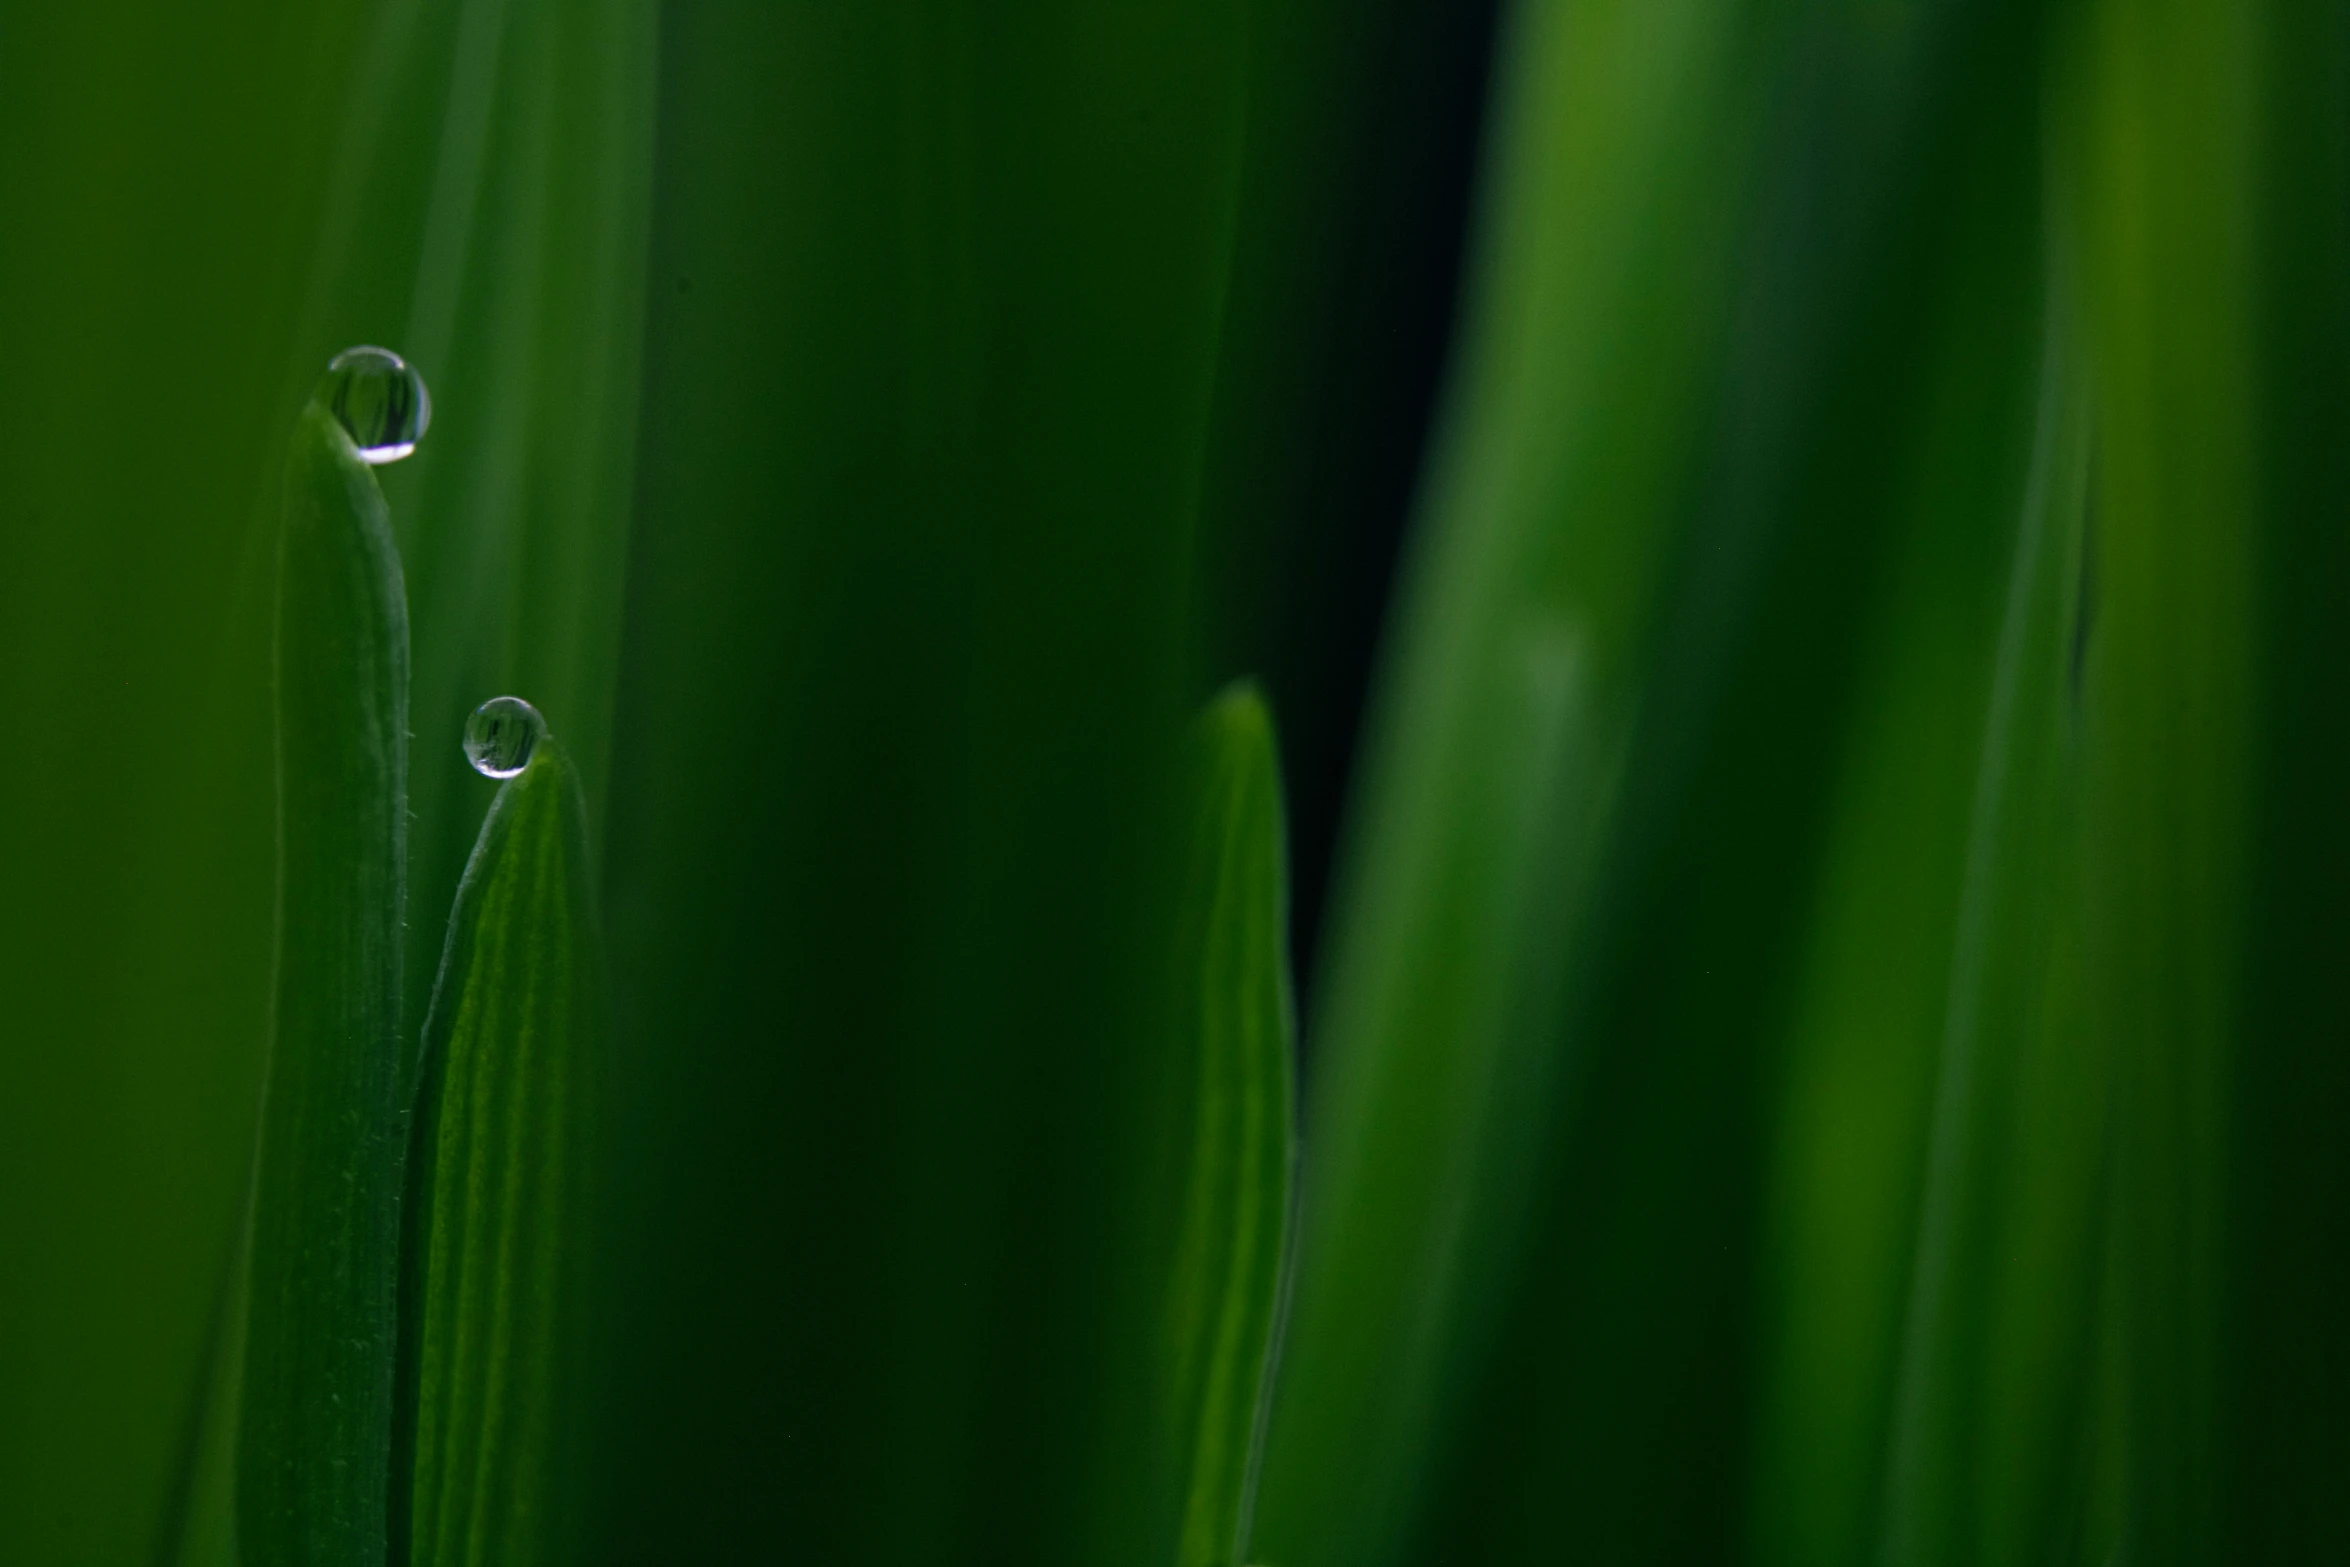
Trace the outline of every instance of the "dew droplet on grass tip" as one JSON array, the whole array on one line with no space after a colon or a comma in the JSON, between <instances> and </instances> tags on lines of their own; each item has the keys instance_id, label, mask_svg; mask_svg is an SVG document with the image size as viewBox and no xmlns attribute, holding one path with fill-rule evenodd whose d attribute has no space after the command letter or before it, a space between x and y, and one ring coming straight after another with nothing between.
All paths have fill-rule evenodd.
<instances>
[{"instance_id":1,"label":"dew droplet on grass tip","mask_svg":"<svg viewBox=\"0 0 2350 1567\"><path fill-rule=\"evenodd\" d=\"M544 730L543 720L533 706L519 697L500 696L481 704L467 720L463 744L467 759L480 774L493 779L508 779L522 772L527 765Z\"/></svg>"},{"instance_id":2,"label":"dew droplet on grass tip","mask_svg":"<svg viewBox=\"0 0 2350 1567\"><path fill-rule=\"evenodd\" d=\"M315 396L348 433L362 461L378 465L403 459L413 452L431 423L431 399L422 377L393 351L363 344L338 353L330 362Z\"/></svg>"}]
</instances>

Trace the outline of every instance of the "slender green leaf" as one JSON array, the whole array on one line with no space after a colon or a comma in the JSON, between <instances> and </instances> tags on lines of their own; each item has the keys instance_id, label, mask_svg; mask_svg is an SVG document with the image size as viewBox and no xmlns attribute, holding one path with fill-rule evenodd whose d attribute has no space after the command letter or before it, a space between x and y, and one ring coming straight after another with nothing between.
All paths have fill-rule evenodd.
<instances>
[{"instance_id":1,"label":"slender green leaf","mask_svg":"<svg viewBox=\"0 0 2350 1567\"><path fill-rule=\"evenodd\" d=\"M1625 812L1571 1025L1578 1070L1557 1097L1529 1229L1514 1246L1507 1314L1443 1447L1444 1498L1421 1539L1426 1552L1524 1556L1576 1546L1618 1563L1732 1559L1750 1548L1758 1349L1756 1283L1772 1259L1763 1197L1791 1010L1804 1007L1806 914L1862 885L1888 890L1873 960L1844 967L1829 1007L1845 1063L1881 1064L1842 1045L1874 1039L1914 1086L1933 1039L1972 786L2030 432L2040 236L2040 8L2024 4L1810 8L1773 70L1792 119L1779 123L1742 248L1754 268L1807 278L1742 298L1714 430L1689 430L1691 466L1720 474L1703 488L1624 769ZM1921 1122L1912 1085L1909 1153L1890 1162L1912 1191ZM1914 855L1915 876L1888 878L1870 850ZM1900 1278L1899 1207L1890 1271L1862 1251L1855 1272ZM1860 948L1873 934L1860 916L1839 937Z\"/></svg>"},{"instance_id":2,"label":"slender green leaf","mask_svg":"<svg viewBox=\"0 0 2350 1567\"><path fill-rule=\"evenodd\" d=\"M459 889L425 1040L410 1179L402 1322L403 1496L396 1495L393 1561L403 1567L516 1567L571 1559L579 1499L569 1491L579 1419L595 1192L605 1116L609 1031L589 880L584 809L577 773L558 744L542 736L524 768L498 790Z\"/></svg>"},{"instance_id":3,"label":"slender green leaf","mask_svg":"<svg viewBox=\"0 0 2350 1567\"><path fill-rule=\"evenodd\" d=\"M2051 1084L2095 1079L2075 1028L2051 1027L2043 993L2072 976L2051 958L2051 927L2076 910L2078 690L2074 680L2087 419L2077 334L2051 305L2029 309L2047 267L2026 233L1977 259L1950 305L1897 509L1891 569L1870 626L1791 1016L1765 1230L1752 1541L1759 1560L1809 1564L1972 1560L1986 1539L2009 1545L1992 1559L2038 1559L2049 1546L2049 1499L2036 1482L2071 1471L2065 1437L2089 1387L2066 1371L2083 1345L2096 1256L2100 1120L2050 1112ZM2035 1180L2018 1187L1999 1178L2011 1159L2028 1159ZM2033 1267L2021 1277L1999 1260L2026 1244ZM2006 1462L2021 1450L2035 1459L2020 1476Z\"/></svg>"},{"instance_id":4,"label":"slender green leaf","mask_svg":"<svg viewBox=\"0 0 2350 1567\"><path fill-rule=\"evenodd\" d=\"M1982 308L2012 341L2033 257L2038 7L1667 7L1569 0L1518 7L1497 127L1471 333L1364 786L1350 890L1319 996L1296 1325L1277 1403L1262 1522L1267 1557L1288 1563L1527 1558L1578 1548L1610 1561L1721 1559L1744 1544L1759 1181L1773 1063L1834 769L1901 534L1908 457L1938 418L1936 365L1980 273L1995 286ZM1948 530L1961 558L1995 562L2017 512L2008 497Z\"/></svg>"},{"instance_id":5,"label":"slender green leaf","mask_svg":"<svg viewBox=\"0 0 2350 1567\"><path fill-rule=\"evenodd\" d=\"M1493 41L1494 0L1261 0L1251 7L1246 145L1193 568L1192 616L1202 692L1246 671L1279 711L1296 948L1301 974L1319 949L1330 866L1372 662L1456 320L1455 289Z\"/></svg>"},{"instance_id":6,"label":"slender green leaf","mask_svg":"<svg viewBox=\"0 0 2350 1567\"><path fill-rule=\"evenodd\" d=\"M237 1422L249 1288L247 1215L239 1214L234 1241L223 1258L205 1333L205 1351L179 1438L170 1487L149 1559L152 1567L237 1567L236 1502Z\"/></svg>"},{"instance_id":7,"label":"slender green leaf","mask_svg":"<svg viewBox=\"0 0 2350 1567\"><path fill-rule=\"evenodd\" d=\"M1962 876L1952 907L1946 990L1937 1020L1930 1110L1924 1123L1893 1388L1886 1419L1878 1559L1917 1563L2052 1559L2081 1525L2081 1431L2096 1392L2092 1354L2105 1229L2108 1072L2094 1036L2081 1025L2083 660L2093 612L2085 578L2090 426L2078 323L2061 250L2052 253L2036 448L2004 581L1978 751L1973 756Z\"/></svg>"},{"instance_id":8,"label":"slender green leaf","mask_svg":"<svg viewBox=\"0 0 2350 1567\"><path fill-rule=\"evenodd\" d=\"M1464 1350L1482 1334L1493 1240L1519 1209L1528 1153L1557 1064L1564 971L1596 890L1596 871L1618 807L1617 783L1696 469L1688 444L1719 355L1733 273L1728 265L1762 104L1754 7L1564 2L1507 7L1467 324L1368 743L1316 995L1295 1321L1269 1436L1262 1524L1265 1556L1296 1567L1383 1560L1401 1541Z\"/></svg>"},{"instance_id":9,"label":"slender green leaf","mask_svg":"<svg viewBox=\"0 0 2350 1567\"><path fill-rule=\"evenodd\" d=\"M1197 732L1201 784L1179 976L1187 1004L1184 1030L1197 1071L1187 1178L1168 1321L1175 1451L1188 1456L1177 1567L1235 1567L1246 1555L1251 1494L1278 1327L1294 1168L1294 1017L1287 958L1287 877L1280 782L1269 711L1257 689L1244 683L1219 696L1203 716Z\"/></svg>"},{"instance_id":10,"label":"slender green leaf","mask_svg":"<svg viewBox=\"0 0 2350 1567\"><path fill-rule=\"evenodd\" d=\"M314 402L301 414L287 471L278 619L279 939L275 1018L253 1203L249 1306L238 1458L238 1523L247 1567L375 1567L385 1552L399 1199L406 1119L400 1019L407 810L408 631L400 569L381 492L340 426Z\"/></svg>"},{"instance_id":11,"label":"slender green leaf","mask_svg":"<svg viewBox=\"0 0 2350 1567\"><path fill-rule=\"evenodd\" d=\"M2250 390L2260 520L2249 630L2258 685L2249 750L2254 779L2246 804L2252 855L2245 908L2244 1045L2229 1085L2227 1424L2222 1536L2234 1561L2350 1561L2350 1491L2337 1482L2350 1468L2350 1359L2350 1136L2350 961L2350 724L2350 530L2342 526L2350 473L2350 141L2339 133L2350 120L2350 8L2278 2L2263 7L2253 54L2258 169L2235 186L2256 192L2253 335L2260 375Z\"/></svg>"},{"instance_id":12,"label":"slender green leaf","mask_svg":"<svg viewBox=\"0 0 2350 1567\"><path fill-rule=\"evenodd\" d=\"M396 348L429 379L437 413L432 439L384 478L406 569L415 636L412 886L420 908L448 908L477 829L473 782L452 743L467 711L484 691L521 690L560 714L594 822L601 817L634 454L654 122L657 6L650 0L405 0L375 7L336 143L336 182L302 312L303 334L323 354L360 341ZM426 918L409 931L407 1006L422 1015L443 931Z\"/></svg>"},{"instance_id":13,"label":"slender green leaf","mask_svg":"<svg viewBox=\"0 0 2350 1567\"><path fill-rule=\"evenodd\" d=\"M2069 193L2083 230L2082 274L2099 395L2098 619L2087 756L2090 1023L2115 1069L2115 1260L2127 1396L2123 1540L2133 1562L2199 1564L2237 1558L2220 1524L2228 1409L2228 1131L2245 1034L2243 1005L2259 622L2255 592L2263 543L2253 398L2258 298L2250 237L2256 233L2260 8L2221 0L2149 6L2102 1L2084 8L2080 69L2070 81Z\"/></svg>"}]
</instances>

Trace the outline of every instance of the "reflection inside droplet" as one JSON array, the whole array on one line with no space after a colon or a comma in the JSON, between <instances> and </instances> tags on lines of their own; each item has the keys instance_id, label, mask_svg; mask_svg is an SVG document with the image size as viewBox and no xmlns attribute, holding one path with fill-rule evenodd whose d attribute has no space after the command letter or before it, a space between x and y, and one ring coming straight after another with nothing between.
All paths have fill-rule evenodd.
<instances>
[{"instance_id":1,"label":"reflection inside droplet","mask_svg":"<svg viewBox=\"0 0 2350 1567\"><path fill-rule=\"evenodd\" d=\"M344 351L333 358L314 396L333 415L349 435L361 459L371 464L389 463L410 456L431 423L431 400L422 377L396 354L380 347L361 345Z\"/></svg>"},{"instance_id":2,"label":"reflection inside droplet","mask_svg":"<svg viewBox=\"0 0 2350 1567\"><path fill-rule=\"evenodd\" d=\"M468 719L463 744L468 761L480 774L497 780L514 777L526 768L545 727L533 705L518 697L500 696L481 704Z\"/></svg>"}]
</instances>

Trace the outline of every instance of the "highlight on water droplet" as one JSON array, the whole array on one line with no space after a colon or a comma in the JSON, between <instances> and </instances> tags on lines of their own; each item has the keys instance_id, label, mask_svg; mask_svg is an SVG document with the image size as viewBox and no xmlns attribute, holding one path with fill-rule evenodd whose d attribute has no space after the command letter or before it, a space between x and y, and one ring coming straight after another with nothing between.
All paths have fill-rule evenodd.
<instances>
[{"instance_id":1,"label":"highlight on water droplet","mask_svg":"<svg viewBox=\"0 0 2350 1567\"><path fill-rule=\"evenodd\" d=\"M483 776L500 780L514 777L525 769L544 731L544 721L532 705L519 697L501 696L482 703L467 720L463 744L468 761Z\"/></svg>"},{"instance_id":2,"label":"highlight on water droplet","mask_svg":"<svg viewBox=\"0 0 2350 1567\"><path fill-rule=\"evenodd\" d=\"M379 466L411 455L431 423L431 399L423 378L398 355L381 347L362 345L344 350L332 359L314 397L346 430L363 461Z\"/></svg>"}]
</instances>

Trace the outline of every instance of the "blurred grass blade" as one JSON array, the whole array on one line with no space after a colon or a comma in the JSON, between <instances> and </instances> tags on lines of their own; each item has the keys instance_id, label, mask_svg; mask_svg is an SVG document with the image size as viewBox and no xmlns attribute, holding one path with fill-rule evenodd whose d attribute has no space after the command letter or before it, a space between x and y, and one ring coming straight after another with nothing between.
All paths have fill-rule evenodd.
<instances>
[{"instance_id":1,"label":"blurred grass blade","mask_svg":"<svg viewBox=\"0 0 2350 1567\"><path fill-rule=\"evenodd\" d=\"M2035 1359L2053 1330L2060 1354L2076 1349L2095 1257L2099 1118L2048 1114L2046 1084L2085 1072L2077 1038L2047 1028L2050 929L2072 884L2079 715L2073 678L2088 420L2075 336L2046 300L2044 250L2004 242L1964 269L1946 308L1892 521L1890 567L1859 654L1860 678L1795 978L1764 1228L1752 1547L1758 1560L1815 1566L1978 1559L1970 1542L2037 1530L1990 1501L1996 1455L2037 1445L2079 1405L2086 1385ZM2033 1158L2044 1185L2010 1191L1993 1150ZM1998 1264L2003 1242L2031 1240L2035 1275L2014 1280ZM2041 1373L2019 1388L2000 1377L2010 1353ZM2041 1472L2065 1472L2069 1453L2040 1453ZM2039 1559L2022 1547L1989 1559Z\"/></svg>"},{"instance_id":2,"label":"blurred grass blade","mask_svg":"<svg viewBox=\"0 0 2350 1567\"><path fill-rule=\"evenodd\" d=\"M1879 1560L1915 1563L2053 1559L2078 1508L2078 1432L2096 1387L2088 1372L2104 1233L2107 1072L2081 1017L2082 662L2094 607L2086 553L2090 450L2087 386L2061 253L2053 249L2039 431L2008 574L1969 811L1922 1158L1885 1452Z\"/></svg>"},{"instance_id":3,"label":"blurred grass blade","mask_svg":"<svg viewBox=\"0 0 2350 1567\"><path fill-rule=\"evenodd\" d=\"M2014 425L2030 430L2029 284L2037 275L2035 101L2038 8L1921 6L1865 22L1845 8L1649 7L1568 0L1516 10L1469 343L1429 499L1422 574L1404 618L1352 842L1351 897L1319 995L1297 1310L1267 1460L1263 1554L1293 1567L1416 1559L1522 1559L1579 1547L1611 1561L1723 1559L1744 1545L1758 1183L1773 1062L1832 783L1886 584L1921 518L1995 613L2014 494L1937 517L1913 470L1936 440L1970 487L2017 465L1970 462L1977 411L1938 369L1976 354L1952 320L1998 323L1988 379L1994 429L2004 391L2024 388Z\"/></svg>"},{"instance_id":4,"label":"blurred grass blade","mask_svg":"<svg viewBox=\"0 0 2350 1567\"><path fill-rule=\"evenodd\" d=\"M275 1016L254 1195L249 1307L238 1452L238 1531L248 1567L373 1567L383 1559L394 1344L395 1267L405 1118L400 983L403 938L409 652L402 578L382 494L341 428L314 402L300 416L288 465L278 604L279 941Z\"/></svg>"},{"instance_id":5,"label":"blurred grass blade","mask_svg":"<svg viewBox=\"0 0 2350 1567\"><path fill-rule=\"evenodd\" d=\"M564 744L588 807L592 851L602 817L634 470L654 134L658 6L651 0L468 0L459 19L428 199L416 237L405 328L449 417L414 467L413 530L402 535L418 629L417 728L430 747L415 772L417 839L411 872L423 907L447 907L470 846L476 785L452 742L481 692L518 689L563 718ZM410 934L410 1002L415 1005L440 932L423 926Z\"/></svg>"},{"instance_id":6,"label":"blurred grass blade","mask_svg":"<svg viewBox=\"0 0 2350 1567\"><path fill-rule=\"evenodd\" d=\"M1378 1562L1396 1549L1462 1351L1477 1340L1491 1239L1517 1212L1532 1128L1555 1062L1562 979L1616 806L1615 779L1641 699L1645 662L1697 468L1686 446L1721 350L1742 175L1758 138L1754 24L1746 9L1705 3L1513 5L1504 19L1485 203L1461 352L1379 692L1315 999L1296 1307L1266 1454L1262 1555L1291 1567Z\"/></svg>"},{"instance_id":7,"label":"blurred grass blade","mask_svg":"<svg viewBox=\"0 0 2350 1567\"><path fill-rule=\"evenodd\" d=\"M237 1567L235 1510L237 1413L242 1372L249 1278L249 1216L240 1214L224 1250L202 1342L204 1348L174 1460L170 1483L150 1560L154 1567Z\"/></svg>"},{"instance_id":8,"label":"blurred grass blade","mask_svg":"<svg viewBox=\"0 0 2350 1567\"><path fill-rule=\"evenodd\" d=\"M2230 1402L2229 1139L2259 1012L2245 1013L2246 928L2262 674L2260 566L2279 541L2263 538L2255 389L2259 296L2252 238L2261 233L2258 92L2264 66L2260 8L2209 0L2146 8L2103 0L2085 8L2070 148L2100 414L2099 606L2087 772L2091 1020L2116 1077L2115 1254L2128 1389L2124 1547L2134 1563L2200 1563L2239 1558L2238 1528L2221 1526ZM2338 538L2338 494L2323 528Z\"/></svg>"},{"instance_id":9,"label":"blurred grass blade","mask_svg":"<svg viewBox=\"0 0 2350 1567\"><path fill-rule=\"evenodd\" d=\"M1266 1394L1277 1341L1294 1167L1294 1014L1288 974L1286 853L1280 782L1270 714L1256 687L1240 683L1216 698L1196 730L1201 784L1180 983L1188 1000L1186 1033L1197 1072L1189 1163L1168 1323L1176 1452L1186 1455L1188 1473L1177 1554L1178 1567L1237 1567L1244 1558Z\"/></svg>"},{"instance_id":10,"label":"blurred grass blade","mask_svg":"<svg viewBox=\"0 0 2350 1567\"><path fill-rule=\"evenodd\" d=\"M2245 623L2258 685L2245 746L2252 784L2244 803L2251 850L2241 928L2243 1044L2229 1074L2225 1241L2228 1398L2220 1537L2234 1561L2350 1560L2350 1490L2337 1483L2346 1466L2344 1410L2350 1409L2350 1244L2350 1052L2350 809L2350 613L2350 530L2342 525L2350 468L2343 416L2350 403L2350 149L2338 128L2350 123L2350 9L2282 4L2262 7L2249 50L2220 80L2235 112L2250 117L2225 133L2258 167L2205 183L2229 245L2242 242L2238 201L2255 196L2253 273L2227 278L2238 307L2255 307L2242 347L2258 354L2258 381L2243 390L2253 416L2223 404L2226 426L2257 443L2251 469L2261 531L2242 561L2254 571ZM2195 125L2195 110L2179 105L2170 138ZM2177 392L2226 395L2188 378Z\"/></svg>"},{"instance_id":11,"label":"blurred grass blade","mask_svg":"<svg viewBox=\"0 0 2350 1567\"><path fill-rule=\"evenodd\" d=\"M597 1165L606 1118L608 1027L600 951L592 913L584 810L578 776L560 746L542 736L523 770L499 788L460 887L426 1035L410 1179L402 1321L403 1468L396 1476L394 1567L521 1567L571 1559L578 1546L573 1478Z\"/></svg>"}]
</instances>

